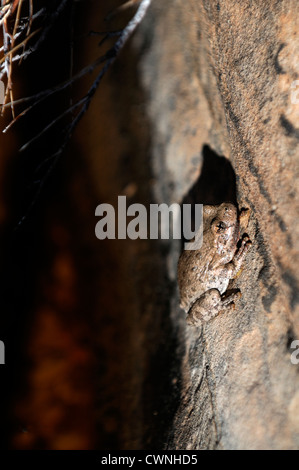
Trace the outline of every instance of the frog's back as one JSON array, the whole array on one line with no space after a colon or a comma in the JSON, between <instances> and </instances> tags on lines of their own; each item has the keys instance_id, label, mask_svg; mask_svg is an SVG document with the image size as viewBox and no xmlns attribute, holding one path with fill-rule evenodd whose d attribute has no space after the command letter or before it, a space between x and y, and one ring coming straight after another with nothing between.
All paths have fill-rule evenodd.
<instances>
[{"instance_id":1,"label":"frog's back","mask_svg":"<svg viewBox=\"0 0 299 470\"><path fill-rule=\"evenodd\" d=\"M185 250L180 257L178 265L178 282L180 291L181 301L180 306L187 311L188 311L191 305L204 293L211 289L218 289L221 295L225 292L228 286L229 280L225 272L224 266L220 266L217 268L211 269L213 257L211 252L209 257L204 250Z\"/></svg>"},{"instance_id":2,"label":"frog's back","mask_svg":"<svg viewBox=\"0 0 299 470\"><path fill-rule=\"evenodd\" d=\"M204 262L202 254L200 250L186 250L181 254L178 265L178 281L181 298L181 307L188 310L191 304L201 295L206 291L206 287L209 261Z\"/></svg>"}]
</instances>

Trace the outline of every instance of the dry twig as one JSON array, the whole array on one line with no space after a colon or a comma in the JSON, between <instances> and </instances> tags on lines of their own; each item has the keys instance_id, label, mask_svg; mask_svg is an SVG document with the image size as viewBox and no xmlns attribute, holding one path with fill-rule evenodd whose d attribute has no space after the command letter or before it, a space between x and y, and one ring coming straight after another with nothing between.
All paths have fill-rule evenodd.
<instances>
[{"instance_id":1,"label":"dry twig","mask_svg":"<svg viewBox=\"0 0 299 470\"><path fill-rule=\"evenodd\" d=\"M3 45L0 49L0 80L6 82L6 89L1 114L3 115L9 96L10 100L9 106L11 109L13 121L16 119L15 115L13 93L13 62L18 61L20 62L37 49L46 37L55 20L60 14L69 0L60 0L58 6L48 18L47 24L32 31L32 27L34 20L42 16L46 17L46 11L45 7L34 13L34 7L33 0L1 0L0 9L0 27L2 30L2 37ZM38 34L40 32L40 37L29 50L25 50L29 41ZM21 48L22 52L18 53Z\"/></svg>"},{"instance_id":2,"label":"dry twig","mask_svg":"<svg viewBox=\"0 0 299 470\"><path fill-rule=\"evenodd\" d=\"M32 0L29 0L29 14L26 26L25 38L16 44L17 35L20 30L20 13L24 0L16 0L3 3L0 13L0 22L3 26L4 46L3 50L4 54L0 61L0 77L6 74L8 81L7 85L11 98L10 103L4 102L3 109L11 107L13 118L11 122L2 132L5 132L18 120L47 98L72 86L74 82L100 68L96 77L84 96L71 105L30 140L22 146L21 150L25 149L48 131L66 116L71 115L70 123L63 130L63 140L56 152L47 159L51 164L43 178L39 183L39 188L36 195L36 199L57 161L65 149L73 132L80 120L86 112L95 93L104 75L114 62L132 34L143 19L152 0L134 0L126 6L133 4L139 5L135 13L123 30L100 33L104 36L100 43L101 46L107 39L117 37L116 43L104 54L100 56L92 63L64 82L50 89L43 91L32 96L14 101L12 95L11 67L13 62L25 58L29 52L24 50L24 46L39 30L30 33L33 20L34 20ZM62 0L53 14L52 18L42 30L38 41L31 47L30 52L34 51L45 38L52 22L58 17L68 0ZM13 33L13 38L9 35L5 19L14 13L18 6ZM14 105L28 103L30 105L15 117ZM23 46L23 52L17 56L16 52Z\"/></svg>"},{"instance_id":3,"label":"dry twig","mask_svg":"<svg viewBox=\"0 0 299 470\"><path fill-rule=\"evenodd\" d=\"M102 67L94 81L84 97L79 100L72 106L65 111L59 116L42 131L30 141L21 147L23 150L35 140L54 125L59 119L70 113L79 107L78 113L68 127L69 127L68 138L70 136L80 119L88 109L90 102L100 82L107 71L114 62L124 46L144 17L152 0L138 0L139 6L136 12L125 28L119 31L99 33L104 35L100 45L107 39L117 36L118 38L114 45L103 55L99 57L91 64L90 64L64 82L50 89L41 92L30 97L24 98L5 104L4 108L13 105L29 102L33 103L22 112L22 116L32 109L42 101L48 98L54 94L60 92L69 87L76 81L86 75L91 73L102 65ZM18 115L3 132L6 132L19 117ZM21 44L15 47L21 47Z\"/></svg>"}]
</instances>

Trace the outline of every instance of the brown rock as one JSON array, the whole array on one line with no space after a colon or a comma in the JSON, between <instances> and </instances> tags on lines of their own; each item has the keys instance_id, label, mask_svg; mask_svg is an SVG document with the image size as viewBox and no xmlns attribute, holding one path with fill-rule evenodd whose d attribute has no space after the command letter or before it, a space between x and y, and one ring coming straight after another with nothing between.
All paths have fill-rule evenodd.
<instances>
[{"instance_id":1,"label":"brown rock","mask_svg":"<svg viewBox=\"0 0 299 470\"><path fill-rule=\"evenodd\" d=\"M196 202L222 202L233 187L229 182L220 195L207 188L218 187L220 156L226 156L236 176L236 197L240 207L247 206L252 212L248 233L255 240L241 274L231 286L240 288L243 296L233 313L221 316L205 326L202 332L185 326L177 304L173 304L172 321L179 326L178 341L186 351L181 363L182 384L181 399L175 417L173 433L167 447L179 449L222 448L228 449L299 448L297 414L298 367L290 362L290 342L299 336L298 263L299 259L298 214L299 104L291 103L292 83L299 77L299 45L297 5L295 1L256 2L227 0L217 2L191 1L154 2L136 42L137 46L143 37L152 37L150 45L142 57L141 72L144 85L149 97L148 109L152 130L151 150L156 178L155 193L158 200L182 201L198 180ZM197 180L203 164L208 166L210 156L214 163L203 179ZM173 247L172 258L178 256Z\"/></svg>"}]
</instances>

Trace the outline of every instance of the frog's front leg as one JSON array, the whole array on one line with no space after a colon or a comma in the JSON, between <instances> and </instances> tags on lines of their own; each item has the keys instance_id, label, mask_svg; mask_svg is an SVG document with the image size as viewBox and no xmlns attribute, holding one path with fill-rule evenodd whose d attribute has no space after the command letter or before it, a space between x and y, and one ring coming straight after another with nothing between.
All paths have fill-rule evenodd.
<instances>
[{"instance_id":1,"label":"frog's front leg","mask_svg":"<svg viewBox=\"0 0 299 470\"><path fill-rule=\"evenodd\" d=\"M249 223L250 213L251 212L249 208L242 208L240 212L239 217L240 228L241 232L245 231L247 228Z\"/></svg>"},{"instance_id":2,"label":"frog's front leg","mask_svg":"<svg viewBox=\"0 0 299 470\"><path fill-rule=\"evenodd\" d=\"M221 296L217 289L210 289L197 299L193 304L190 309L186 320L189 325L198 326L215 318L222 310L227 309L233 309L235 305L233 301L240 296L240 292L234 292L227 296Z\"/></svg>"},{"instance_id":3,"label":"frog's front leg","mask_svg":"<svg viewBox=\"0 0 299 470\"><path fill-rule=\"evenodd\" d=\"M246 255L249 249L252 244L252 242L247 235L244 235L241 241L241 245L240 246L237 250L231 262L226 265L226 274L228 279L232 279L235 278L240 270Z\"/></svg>"}]
</instances>

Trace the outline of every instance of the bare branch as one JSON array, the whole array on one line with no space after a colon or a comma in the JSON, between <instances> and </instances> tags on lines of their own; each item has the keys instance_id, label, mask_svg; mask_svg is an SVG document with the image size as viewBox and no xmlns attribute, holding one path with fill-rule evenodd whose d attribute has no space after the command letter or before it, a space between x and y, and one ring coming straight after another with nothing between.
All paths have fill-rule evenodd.
<instances>
[{"instance_id":1,"label":"bare branch","mask_svg":"<svg viewBox=\"0 0 299 470\"><path fill-rule=\"evenodd\" d=\"M110 68L127 42L143 19L152 0L135 0L127 2L127 6L138 5L136 12L123 30L117 31L105 32L99 46L107 40L117 36L116 43L103 55L99 56L96 60L62 83L50 89L38 93L30 97L13 100L11 92L11 103L4 103L3 110L10 106L13 111L17 104L32 103L17 116L13 116L13 121L2 131L5 132L16 122L44 100L55 94L60 92L71 86L82 77L93 72L100 66L100 69L84 97L78 100L75 104L71 104L68 108L44 127L41 131L22 146L21 150L25 150L34 142L51 129L65 117L76 111L70 122L63 130L63 138L57 151L44 161L52 162L45 174L38 182L39 186L33 202L27 211L30 211L43 187L61 155L64 151L76 127L88 109L92 99L103 77ZM0 22L5 28L5 17L10 14L18 6L17 18L14 29L14 41L8 35L4 35L3 48L4 55L0 60L0 76L5 73L8 78L13 61L25 59L31 53L35 51L45 39L53 23L60 15L70 0L61 0L58 7L50 17L47 25L30 33L34 17L32 0L29 0L29 19L25 27L27 36L20 43L15 44L17 34L24 30L24 26L20 27L20 13L23 0L16 0L0 7ZM39 31L41 34L36 43L28 50L17 55L16 52L27 44ZM20 221L22 223L27 214Z\"/></svg>"},{"instance_id":2,"label":"bare branch","mask_svg":"<svg viewBox=\"0 0 299 470\"><path fill-rule=\"evenodd\" d=\"M3 46L0 50L3 55L0 59L0 80L6 79L7 81L4 102L2 106L2 115L6 106L8 96L10 96L10 105L14 122L15 121L12 79L12 64L17 60L20 62L28 57L33 52L37 50L47 37L49 32L56 20L61 14L68 3L74 0L61 0L56 2L57 6L50 6L54 9L51 14L46 16L47 8L42 8L34 15L33 0L1 0L0 11L0 27L2 28ZM46 20L43 26L32 32L33 21L44 14ZM39 39L27 51L25 49L28 43L37 33L41 33ZM25 7L26 13L25 18L21 18L21 12ZM17 42L22 34L23 36L20 42ZM22 53L16 54L21 49Z\"/></svg>"},{"instance_id":3,"label":"bare branch","mask_svg":"<svg viewBox=\"0 0 299 470\"><path fill-rule=\"evenodd\" d=\"M41 31L42 28L39 28L33 32L28 36L20 43L13 48L8 52L0 59L0 64L7 60L10 55L13 54L20 48L24 45L34 36Z\"/></svg>"},{"instance_id":4,"label":"bare branch","mask_svg":"<svg viewBox=\"0 0 299 470\"><path fill-rule=\"evenodd\" d=\"M71 0L61 0L56 9L50 16L47 20L47 25L43 27L42 33L35 45L30 48L30 51L25 52L23 56L24 59L30 54L36 51L46 39L53 25L59 16L60 16L67 5Z\"/></svg>"},{"instance_id":5,"label":"bare branch","mask_svg":"<svg viewBox=\"0 0 299 470\"><path fill-rule=\"evenodd\" d=\"M15 105L27 102L34 101L34 103L21 113L24 115L44 100L56 93L60 92L72 85L76 81L83 77L84 75L92 73L99 65L105 63L92 85L83 99L88 103L87 109L90 101L96 90L101 80L106 72L114 62L116 58L124 46L144 17L151 2L151 0L142 0L134 16L128 24L123 30L111 32L111 37L115 36L119 36L119 38L113 46L103 55L96 59L93 63L88 65L79 72L64 82L50 89L46 90L27 98L22 98L11 103L7 103L4 107ZM5 133L17 119L16 119L3 130ZM43 130L45 131L53 126L49 125ZM42 131L39 135L40 137L43 133ZM24 145L21 149L25 149ZM109 32L104 34L109 35Z\"/></svg>"}]
</instances>

